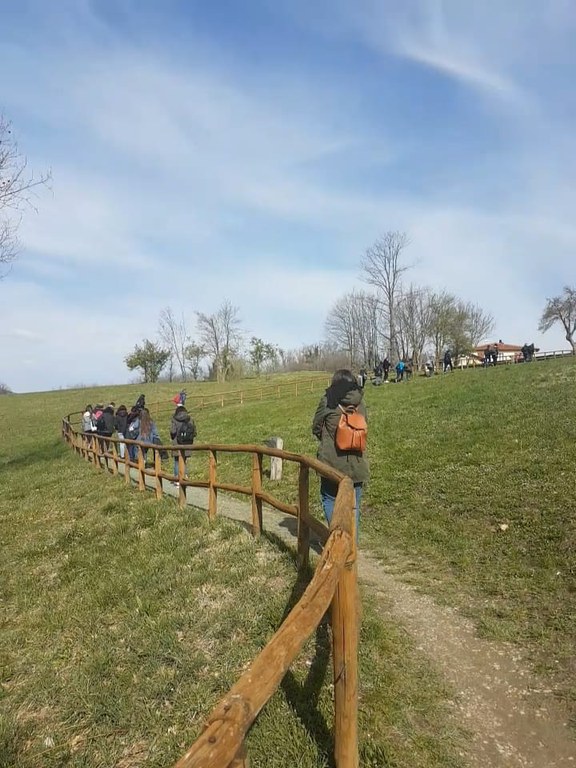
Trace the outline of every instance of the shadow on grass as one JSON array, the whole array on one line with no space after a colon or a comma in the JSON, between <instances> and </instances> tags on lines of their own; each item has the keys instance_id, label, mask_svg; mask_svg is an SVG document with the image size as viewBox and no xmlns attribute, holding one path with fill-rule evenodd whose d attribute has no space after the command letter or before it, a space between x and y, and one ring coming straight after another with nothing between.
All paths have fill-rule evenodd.
<instances>
[{"instance_id":1,"label":"shadow on grass","mask_svg":"<svg viewBox=\"0 0 576 768\"><path fill-rule=\"evenodd\" d=\"M70 455L70 451L61 439L57 438L48 442L40 442L35 444L30 448L23 450L20 446L18 453L10 456L5 454L0 455L0 466L16 469L24 467L29 467L36 464L50 462L63 457Z\"/></svg>"},{"instance_id":2,"label":"shadow on grass","mask_svg":"<svg viewBox=\"0 0 576 768\"><path fill-rule=\"evenodd\" d=\"M292 671L288 670L280 684L289 705L317 747L319 755L327 761L327 766L334 767L334 742L332 732L319 708L320 695L325 684L330 660L331 645L328 626L327 614L316 629L314 653L305 681L301 683ZM313 576L313 569L309 567L304 571L299 573L288 600L282 618L282 623L301 597ZM297 567L297 552L278 536L264 531L263 535L277 547L289 555Z\"/></svg>"}]
</instances>

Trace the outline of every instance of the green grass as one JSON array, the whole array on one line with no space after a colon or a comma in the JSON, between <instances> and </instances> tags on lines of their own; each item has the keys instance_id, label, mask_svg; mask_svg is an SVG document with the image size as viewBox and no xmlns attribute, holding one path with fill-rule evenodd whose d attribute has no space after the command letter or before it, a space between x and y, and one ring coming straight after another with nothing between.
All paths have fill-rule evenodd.
<instances>
[{"instance_id":1,"label":"green grass","mask_svg":"<svg viewBox=\"0 0 576 768\"><path fill-rule=\"evenodd\" d=\"M202 512L180 511L172 500L156 501L82 461L59 440L60 416L97 399L133 402L141 387L117 388L98 391L67 391L0 398L0 471L2 479L0 522L0 767L20 768L166 766L172 764L199 733L205 717L274 632L299 594L293 552L264 537L255 542L241 526L222 519L210 526ZM452 720L448 692L432 674L401 628L380 620L370 595L365 593L361 645L361 765L422 768L458 766L463 735ZM308 644L249 734L249 751L253 767L298 765L313 768L330 765L332 716L331 668L327 630L323 624ZM282 434L289 449L311 451L308 423L318 392L301 397L197 413L202 440L261 442L271 434ZM250 466L221 459L218 473L230 480ZM289 469L275 493L293 495L294 470ZM193 467L203 473L203 458L194 456ZM167 399L174 388L166 386L160 394ZM146 391L151 403L156 391Z\"/></svg>"}]
</instances>

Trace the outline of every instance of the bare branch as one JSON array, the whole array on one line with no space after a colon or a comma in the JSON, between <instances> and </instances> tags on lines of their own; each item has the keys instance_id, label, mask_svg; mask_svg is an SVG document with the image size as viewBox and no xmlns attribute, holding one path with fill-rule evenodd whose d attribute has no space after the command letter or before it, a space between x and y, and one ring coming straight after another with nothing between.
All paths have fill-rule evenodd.
<instances>
[{"instance_id":1,"label":"bare branch","mask_svg":"<svg viewBox=\"0 0 576 768\"><path fill-rule=\"evenodd\" d=\"M20 222L20 218L17 213L28 207L34 208L33 201L35 188L47 183L50 178L49 173L36 177L31 173L27 173L27 159L20 154L17 143L13 135L11 123L0 115L0 264L8 265L16 258L18 251L18 244L16 233Z\"/></svg>"}]
</instances>

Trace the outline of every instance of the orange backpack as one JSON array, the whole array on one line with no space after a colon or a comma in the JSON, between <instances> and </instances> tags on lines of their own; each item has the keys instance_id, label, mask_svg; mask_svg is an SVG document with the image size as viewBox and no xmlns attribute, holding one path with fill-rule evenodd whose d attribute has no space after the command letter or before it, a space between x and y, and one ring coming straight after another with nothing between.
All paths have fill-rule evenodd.
<instances>
[{"instance_id":1,"label":"orange backpack","mask_svg":"<svg viewBox=\"0 0 576 768\"><path fill-rule=\"evenodd\" d=\"M341 413L335 437L335 443L337 448L341 451L362 453L366 450L367 424L365 417L353 406L348 406L345 408L339 405Z\"/></svg>"}]
</instances>

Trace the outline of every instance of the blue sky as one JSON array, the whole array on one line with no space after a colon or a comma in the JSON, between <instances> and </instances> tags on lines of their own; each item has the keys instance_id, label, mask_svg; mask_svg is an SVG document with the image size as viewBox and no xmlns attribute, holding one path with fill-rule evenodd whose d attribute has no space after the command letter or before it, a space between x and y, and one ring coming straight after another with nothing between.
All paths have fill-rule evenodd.
<instances>
[{"instance_id":1,"label":"blue sky","mask_svg":"<svg viewBox=\"0 0 576 768\"><path fill-rule=\"evenodd\" d=\"M359 264L363 251L389 228L409 233L410 280L453 292L496 316L495 337L514 343L533 341L548 349L567 347L558 329L540 337L536 325L546 299L574 281L576 177L575 6L567 0L387 0L163 0L3 0L0 9L0 111L12 121L22 150L35 171L51 168L53 180L21 222L22 255L0 287L1 379L18 391L130 380L122 358L144 337L155 337L160 310L168 306L194 323L195 311L214 312L226 297L239 307L244 332L290 349L322 339L326 313L341 294L362 285Z\"/></svg>"}]
</instances>

